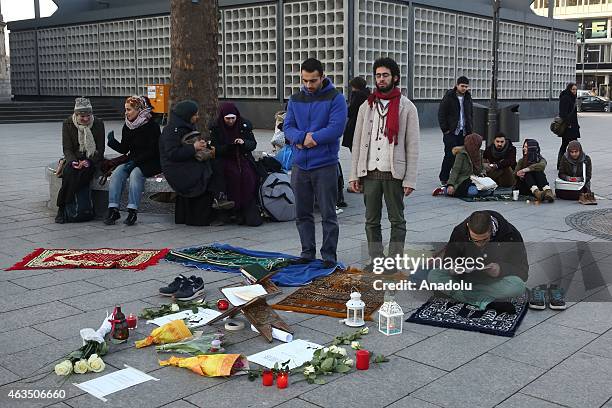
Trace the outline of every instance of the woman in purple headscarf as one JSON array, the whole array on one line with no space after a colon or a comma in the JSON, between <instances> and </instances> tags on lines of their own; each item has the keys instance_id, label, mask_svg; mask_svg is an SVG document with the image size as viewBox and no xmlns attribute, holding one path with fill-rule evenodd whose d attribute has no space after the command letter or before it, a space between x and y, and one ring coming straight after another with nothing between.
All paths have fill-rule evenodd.
<instances>
[{"instance_id":1,"label":"woman in purple headscarf","mask_svg":"<svg viewBox=\"0 0 612 408\"><path fill-rule=\"evenodd\" d=\"M235 202L233 212L238 223L253 226L261 225L262 221L259 209L257 205L257 198L258 178L255 169L255 162L251 152L256 149L257 144L252 131L252 124L241 116L239 111L233 103L225 102L220 107L216 122L211 127L211 143L215 148L216 158L222 160L228 198Z\"/></svg>"}]
</instances>

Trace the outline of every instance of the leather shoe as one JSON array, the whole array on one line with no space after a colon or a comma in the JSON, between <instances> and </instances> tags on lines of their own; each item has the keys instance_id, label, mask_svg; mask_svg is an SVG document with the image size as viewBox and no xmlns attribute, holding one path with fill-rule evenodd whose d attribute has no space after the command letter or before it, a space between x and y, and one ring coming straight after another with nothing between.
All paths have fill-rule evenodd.
<instances>
[{"instance_id":1,"label":"leather shoe","mask_svg":"<svg viewBox=\"0 0 612 408\"><path fill-rule=\"evenodd\" d=\"M131 226L135 224L137 220L137 211L133 209L129 209L128 211L128 215L124 223L125 224L129 226Z\"/></svg>"},{"instance_id":2,"label":"leather shoe","mask_svg":"<svg viewBox=\"0 0 612 408\"><path fill-rule=\"evenodd\" d=\"M114 225L116 220L120 219L120 213L117 207L109 207L107 216L103 221L105 225Z\"/></svg>"}]
</instances>

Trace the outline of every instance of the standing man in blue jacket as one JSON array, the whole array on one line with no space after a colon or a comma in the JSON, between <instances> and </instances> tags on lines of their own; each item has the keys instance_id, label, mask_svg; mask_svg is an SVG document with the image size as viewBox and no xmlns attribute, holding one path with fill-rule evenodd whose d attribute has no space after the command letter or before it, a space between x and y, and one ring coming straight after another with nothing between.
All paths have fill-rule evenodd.
<instances>
[{"instance_id":1,"label":"standing man in blue jacket","mask_svg":"<svg viewBox=\"0 0 612 408\"><path fill-rule=\"evenodd\" d=\"M337 262L337 246L339 231L336 212L338 168L338 152L347 116L347 107L343 96L336 89L329 79L325 78L322 63L316 59L310 58L303 62L300 69L303 86L299 92L291 96L288 103L284 126L285 135L292 145L293 163L291 181L296 197L296 223L302 246L301 257L308 259L316 259L316 243L314 217L314 203L316 198L322 218L323 241L320 251L325 267L334 267Z\"/></svg>"}]
</instances>

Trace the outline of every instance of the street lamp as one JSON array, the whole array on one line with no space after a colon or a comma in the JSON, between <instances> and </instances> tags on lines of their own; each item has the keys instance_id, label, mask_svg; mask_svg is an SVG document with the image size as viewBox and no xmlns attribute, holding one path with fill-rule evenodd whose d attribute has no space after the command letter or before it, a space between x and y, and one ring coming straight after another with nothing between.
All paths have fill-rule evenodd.
<instances>
[{"instance_id":1,"label":"street lamp","mask_svg":"<svg viewBox=\"0 0 612 408\"><path fill-rule=\"evenodd\" d=\"M497 99L498 65L499 30L500 24L500 19L499 12L501 5L501 0L493 0L493 34L492 65L492 70L491 91L487 122L487 144L498 133L498 106Z\"/></svg>"}]
</instances>

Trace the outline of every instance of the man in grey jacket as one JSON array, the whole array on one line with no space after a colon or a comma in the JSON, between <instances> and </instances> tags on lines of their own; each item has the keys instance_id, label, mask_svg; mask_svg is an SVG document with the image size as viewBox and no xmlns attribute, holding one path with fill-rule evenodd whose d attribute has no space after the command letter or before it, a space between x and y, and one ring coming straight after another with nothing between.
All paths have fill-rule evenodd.
<instances>
[{"instance_id":1,"label":"man in grey jacket","mask_svg":"<svg viewBox=\"0 0 612 408\"><path fill-rule=\"evenodd\" d=\"M368 242L368 250L371 262L365 269L372 272L374 259L384 257L381 227L382 201L384 196L391 228L388 257L403 254L406 232L403 198L411 194L416 185L419 144L419 122L417 109L413 103L401 94L399 87L400 71L396 62L388 57L375 60L373 69L376 83L376 89L359 109L353 142L351 171L349 181L351 188L355 191L363 190L366 209L366 234Z\"/></svg>"}]
</instances>

